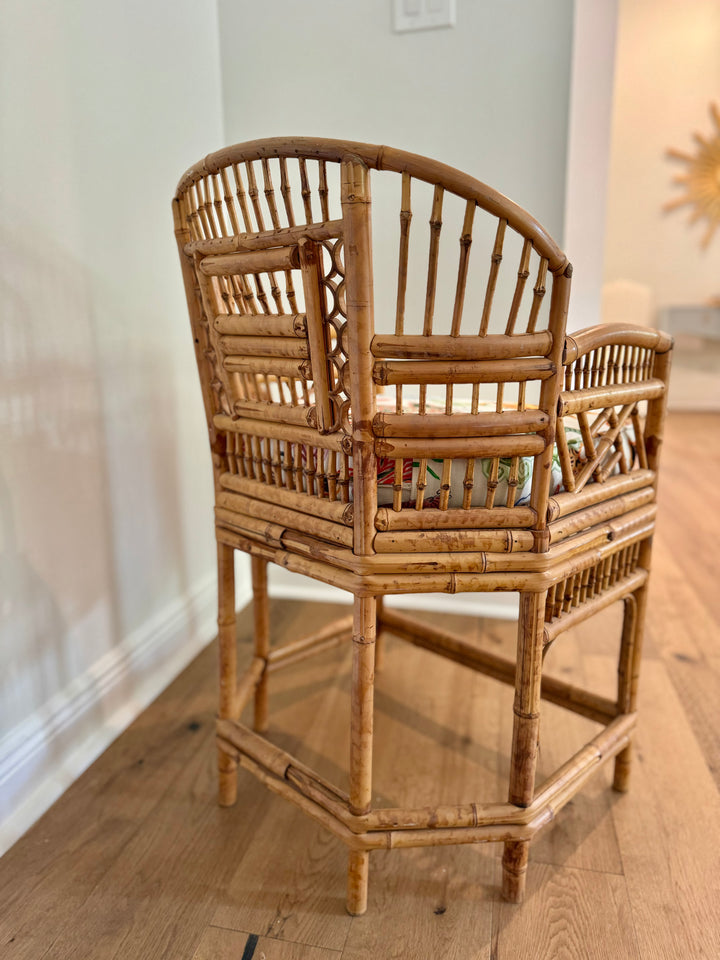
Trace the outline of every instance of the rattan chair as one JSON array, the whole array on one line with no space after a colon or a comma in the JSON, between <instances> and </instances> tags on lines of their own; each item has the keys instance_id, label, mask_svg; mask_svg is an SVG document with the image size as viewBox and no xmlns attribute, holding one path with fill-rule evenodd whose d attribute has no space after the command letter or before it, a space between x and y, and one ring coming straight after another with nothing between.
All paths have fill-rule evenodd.
<instances>
[{"instance_id":1,"label":"rattan chair","mask_svg":"<svg viewBox=\"0 0 720 960\"><path fill-rule=\"evenodd\" d=\"M565 336L572 266L550 236L522 209L484 184L444 164L387 147L331 139L261 139L220 150L189 169L180 181L172 207L208 424L215 482L219 593L220 699L217 732L220 804L235 802L238 763L349 845L348 911L358 915L366 909L369 854L371 850L450 843L504 841L503 894L510 902L522 900L530 841L604 761L615 758L615 789L627 789L665 403L672 342L665 334L639 327L601 326ZM515 687L510 783L507 800L410 809L372 808L373 676L383 629ZM266 740L269 675L282 666L351 639L353 655L348 793ZM517 591L520 599L517 657L513 662L382 606L388 594ZM620 599L625 604L616 699L604 698L542 673L544 651L562 632ZM311 636L270 648L266 575L268 561L341 588L354 596L354 614ZM541 696L603 724L597 736L542 784L535 786ZM237 677L233 551L250 553L254 596L255 656L245 676ZM254 695L254 731L239 721L242 709ZM371 206L370 183L382 202Z\"/></svg>"}]
</instances>

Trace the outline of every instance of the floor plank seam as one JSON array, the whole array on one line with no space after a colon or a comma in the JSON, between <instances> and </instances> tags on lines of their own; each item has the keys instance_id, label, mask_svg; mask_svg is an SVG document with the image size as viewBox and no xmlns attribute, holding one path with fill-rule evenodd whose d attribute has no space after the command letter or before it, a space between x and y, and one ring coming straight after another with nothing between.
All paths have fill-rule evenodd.
<instances>
[{"instance_id":1,"label":"floor plank seam","mask_svg":"<svg viewBox=\"0 0 720 960\"><path fill-rule=\"evenodd\" d=\"M348 930L342 950L320 944L301 940L290 939L286 937L276 936L269 931L261 934L248 934L249 938L254 937L256 940L263 939L275 941L279 943L285 943L297 946L321 950L331 953L336 953L340 956L343 952L349 935L351 924L348 924ZM243 934L248 932L245 930L216 923L208 923L207 928ZM244 954L239 960L246 960Z\"/></svg>"}]
</instances>

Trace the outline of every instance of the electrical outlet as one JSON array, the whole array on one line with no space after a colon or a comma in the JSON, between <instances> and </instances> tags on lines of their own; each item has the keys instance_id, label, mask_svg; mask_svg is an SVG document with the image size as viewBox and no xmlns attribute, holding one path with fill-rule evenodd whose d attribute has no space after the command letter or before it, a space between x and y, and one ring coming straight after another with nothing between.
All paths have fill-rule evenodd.
<instances>
[{"instance_id":1,"label":"electrical outlet","mask_svg":"<svg viewBox=\"0 0 720 960\"><path fill-rule=\"evenodd\" d=\"M393 24L395 32L405 32L455 26L456 19L456 0L393 0Z\"/></svg>"}]
</instances>

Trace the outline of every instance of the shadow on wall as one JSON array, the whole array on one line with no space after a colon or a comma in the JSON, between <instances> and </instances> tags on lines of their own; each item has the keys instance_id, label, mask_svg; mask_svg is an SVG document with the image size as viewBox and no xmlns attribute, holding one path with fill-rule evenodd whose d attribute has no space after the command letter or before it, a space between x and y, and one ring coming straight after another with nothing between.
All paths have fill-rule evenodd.
<instances>
[{"instance_id":1,"label":"shadow on wall","mask_svg":"<svg viewBox=\"0 0 720 960\"><path fill-rule=\"evenodd\" d=\"M7 223L0 230L0 243L5 251L0 269L3 321L0 331L0 729L0 738L65 690L71 693L79 676L102 693L103 678L95 675L99 662L170 599L186 596L188 588L178 483L178 421L172 363L163 363L150 339L136 337L137 348L99 350L97 309L93 298L100 281L81 263L49 240L42 225ZM131 673L119 675L113 696L92 712L101 724L111 710L131 701L142 676ZM113 304L116 318L130 308L122 298ZM112 343L123 344L123 330L115 330Z\"/></svg>"},{"instance_id":2,"label":"shadow on wall","mask_svg":"<svg viewBox=\"0 0 720 960\"><path fill-rule=\"evenodd\" d=\"M3 544L3 568L0 622L0 730L6 730L44 703L77 674L101 631L110 634L110 565L99 390L94 365L89 292L84 272L64 252L46 242L33 242L31 234L13 229L7 241L0 282L4 313L0 359L0 454L5 478L0 491Z\"/></svg>"}]
</instances>

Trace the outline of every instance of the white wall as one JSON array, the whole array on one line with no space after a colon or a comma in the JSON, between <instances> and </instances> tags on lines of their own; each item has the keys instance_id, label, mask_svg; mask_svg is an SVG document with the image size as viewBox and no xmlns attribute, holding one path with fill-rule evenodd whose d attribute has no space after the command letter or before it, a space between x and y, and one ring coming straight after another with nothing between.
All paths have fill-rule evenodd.
<instances>
[{"instance_id":1,"label":"white wall","mask_svg":"<svg viewBox=\"0 0 720 960\"><path fill-rule=\"evenodd\" d=\"M335 137L387 144L440 159L477 176L525 207L557 238L562 233L572 30L572 0L510 0L493 4L476 0L458 0L456 28L397 34L391 28L391 0L314 0L310 3L276 0L265 3L219 0L225 132L229 143L266 136L301 135Z\"/></svg>"},{"instance_id":2,"label":"white wall","mask_svg":"<svg viewBox=\"0 0 720 960\"><path fill-rule=\"evenodd\" d=\"M176 181L186 166L223 141L215 0L144 2L121 0L5 0L0 44L1 294L0 361L0 845L9 842L66 784L212 635L214 553L211 523L211 480L205 428L172 229L170 202Z\"/></svg>"},{"instance_id":3,"label":"white wall","mask_svg":"<svg viewBox=\"0 0 720 960\"><path fill-rule=\"evenodd\" d=\"M568 329L575 330L599 323L604 267L606 209L617 18L617 0L576 0L574 16L565 213L564 247L574 267Z\"/></svg>"},{"instance_id":4,"label":"white wall","mask_svg":"<svg viewBox=\"0 0 720 960\"><path fill-rule=\"evenodd\" d=\"M456 28L400 34L391 31L391 0L369 0L361 5L344 0L315 0L311 3L277 0L265 4L219 0L224 118L228 143L268 136L324 136L388 144L439 159L479 177L529 210L552 233L562 240L566 175L566 153L571 60L573 6L571 0L508 0L501 4L458 0ZM271 584L274 594L332 597L334 593L280 568L271 568ZM455 597L453 609L489 610L498 615L515 615L515 595L474 597ZM396 247L376 259L375 296L378 319L392 294L394 266L386 272L386 285L377 260L396 263ZM409 604L447 602L443 597L412 598ZM382 249L382 231L375 230L376 249Z\"/></svg>"},{"instance_id":5,"label":"white wall","mask_svg":"<svg viewBox=\"0 0 720 960\"><path fill-rule=\"evenodd\" d=\"M669 147L693 153L693 130L708 136L714 131L708 112L709 101L720 99L720 5L714 0L695 0L691 3L679 3L674 0L620 0L607 219L605 281L627 280L649 288L656 307L673 304L699 303L720 292L720 235L705 252L700 249L703 225L687 226L688 212L662 213L663 204L681 193L671 182L673 177L684 172L684 166L665 159Z\"/></svg>"}]
</instances>

